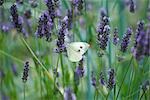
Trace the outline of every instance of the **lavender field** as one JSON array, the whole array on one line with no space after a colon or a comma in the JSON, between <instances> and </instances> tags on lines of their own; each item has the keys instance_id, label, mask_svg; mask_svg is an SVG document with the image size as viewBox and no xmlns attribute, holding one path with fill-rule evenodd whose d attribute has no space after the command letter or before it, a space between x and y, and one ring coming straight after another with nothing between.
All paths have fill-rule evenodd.
<instances>
[{"instance_id":1,"label":"lavender field","mask_svg":"<svg viewBox=\"0 0 150 100\"><path fill-rule=\"evenodd\" d=\"M150 0L0 0L0 100L150 100L150 58L149 60L150 52Z\"/></svg>"}]
</instances>

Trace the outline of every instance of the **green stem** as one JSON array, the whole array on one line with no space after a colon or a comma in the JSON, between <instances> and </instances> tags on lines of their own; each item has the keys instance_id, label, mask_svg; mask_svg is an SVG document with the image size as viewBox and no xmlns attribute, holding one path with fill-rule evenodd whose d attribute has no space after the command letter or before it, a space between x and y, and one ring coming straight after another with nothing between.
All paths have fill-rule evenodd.
<instances>
[{"instance_id":1,"label":"green stem","mask_svg":"<svg viewBox=\"0 0 150 100\"><path fill-rule=\"evenodd\" d=\"M129 86L128 90L128 94L130 94L131 89L129 88L131 88L131 84L133 79L134 73L133 69L131 72L131 77Z\"/></svg>"},{"instance_id":2,"label":"green stem","mask_svg":"<svg viewBox=\"0 0 150 100\"><path fill-rule=\"evenodd\" d=\"M122 81L117 94L116 100L117 100L117 99L122 88L122 86L124 82L126 77L131 64L131 63L133 59L133 55L130 60L129 64L126 71Z\"/></svg>"},{"instance_id":3,"label":"green stem","mask_svg":"<svg viewBox=\"0 0 150 100\"><path fill-rule=\"evenodd\" d=\"M25 83L23 83L24 85L24 100L25 100Z\"/></svg>"},{"instance_id":4,"label":"green stem","mask_svg":"<svg viewBox=\"0 0 150 100\"><path fill-rule=\"evenodd\" d=\"M64 75L64 71L63 60L62 53L60 53L60 60L62 72L62 76L63 86L64 89L65 85L65 80L64 77L65 79Z\"/></svg>"}]
</instances>

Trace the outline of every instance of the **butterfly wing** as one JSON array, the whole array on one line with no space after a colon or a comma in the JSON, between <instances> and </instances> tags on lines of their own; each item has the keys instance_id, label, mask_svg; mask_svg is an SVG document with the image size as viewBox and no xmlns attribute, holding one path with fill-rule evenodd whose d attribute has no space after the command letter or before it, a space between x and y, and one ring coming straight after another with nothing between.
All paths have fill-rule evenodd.
<instances>
[{"instance_id":1,"label":"butterfly wing","mask_svg":"<svg viewBox=\"0 0 150 100\"><path fill-rule=\"evenodd\" d=\"M73 42L68 45L70 45L70 49L71 48L75 51L83 55L88 49L90 45L88 43L84 42Z\"/></svg>"},{"instance_id":2,"label":"butterfly wing","mask_svg":"<svg viewBox=\"0 0 150 100\"><path fill-rule=\"evenodd\" d=\"M72 62L77 62L81 60L82 58L82 54L77 52L71 48L70 44L69 44L66 49L67 49L67 51L68 59Z\"/></svg>"}]
</instances>

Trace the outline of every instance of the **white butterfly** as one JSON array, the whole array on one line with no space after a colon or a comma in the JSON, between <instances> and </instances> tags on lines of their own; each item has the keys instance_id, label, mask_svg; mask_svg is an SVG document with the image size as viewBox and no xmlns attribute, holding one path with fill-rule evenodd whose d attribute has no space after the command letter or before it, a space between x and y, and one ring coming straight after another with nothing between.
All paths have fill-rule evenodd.
<instances>
[{"instance_id":1,"label":"white butterfly","mask_svg":"<svg viewBox=\"0 0 150 100\"><path fill-rule=\"evenodd\" d=\"M88 43L84 42L73 42L66 45L68 46L66 46L68 58L71 62L77 62L81 60L83 55L88 49L90 45Z\"/></svg>"}]
</instances>

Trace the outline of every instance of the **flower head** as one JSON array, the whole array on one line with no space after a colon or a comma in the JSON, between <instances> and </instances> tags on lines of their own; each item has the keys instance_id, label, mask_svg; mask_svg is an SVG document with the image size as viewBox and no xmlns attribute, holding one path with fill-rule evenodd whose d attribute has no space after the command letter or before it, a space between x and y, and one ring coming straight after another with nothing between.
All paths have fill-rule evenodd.
<instances>
[{"instance_id":1,"label":"flower head","mask_svg":"<svg viewBox=\"0 0 150 100\"><path fill-rule=\"evenodd\" d=\"M132 34L132 29L131 28L127 28L127 30L123 37L121 41L121 50L122 52L126 52L128 46L130 41L130 38Z\"/></svg>"},{"instance_id":2,"label":"flower head","mask_svg":"<svg viewBox=\"0 0 150 100\"><path fill-rule=\"evenodd\" d=\"M134 0L130 0L129 3L129 9L131 13L134 13L135 12L135 8L136 6Z\"/></svg>"},{"instance_id":3,"label":"flower head","mask_svg":"<svg viewBox=\"0 0 150 100\"><path fill-rule=\"evenodd\" d=\"M118 30L117 28L114 29L113 40L113 44L116 45L117 45L119 41Z\"/></svg>"},{"instance_id":4,"label":"flower head","mask_svg":"<svg viewBox=\"0 0 150 100\"><path fill-rule=\"evenodd\" d=\"M27 81L29 70L29 63L30 62L26 61L24 66L24 70L22 80L24 83Z\"/></svg>"},{"instance_id":5,"label":"flower head","mask_svg":"<svg viewBox=\"0 0 150 100\"><path fill-rule=\"evenodd\" d=\"M111 90L115 85L115 73L114 69L110 69L108 72L108 80L107 87Z\"/></svg>"}]
</instances>

